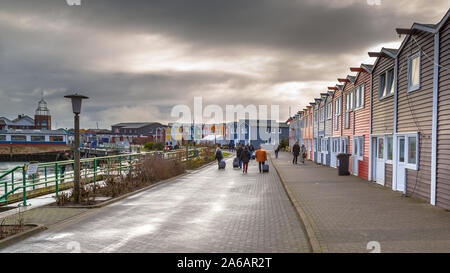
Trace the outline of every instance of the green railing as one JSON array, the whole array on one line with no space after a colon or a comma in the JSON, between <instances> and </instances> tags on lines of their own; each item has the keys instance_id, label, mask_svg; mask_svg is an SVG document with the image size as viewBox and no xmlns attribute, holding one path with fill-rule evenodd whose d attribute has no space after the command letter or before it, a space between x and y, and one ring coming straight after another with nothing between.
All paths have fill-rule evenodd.
<instances>
[{"instance_id":1,"label":"green railing","mask_svg":"<svg viewBox=\"0 0 450 273\"><path fill-rule=\"evenodd\" d=\"M73 169L74 163L73 159L68 161L62 161L43 163L39 163L36 174L28 176L26 175L27 165L23 165L17 166L7 171L0 173L0 204L8 204L8 197L13 194L18 194L22 193L22 202L25 207L27 204L27 191L42 188L54 187L55 196L57 197L61 184L66 183L73 182L74 174ZM186 150L180 150L168 152L146 152L100 157L80 159L80 175L82 179L87 179L92 183L97 183L99 179L105 176L126 174L135 166L147 157L157 155L164 159L174 159L183 161L189 158L197 156L202 152L202 148L198 149L192 149L188 150L188 155L186 158Z\"/></svg>"}]
</instances>

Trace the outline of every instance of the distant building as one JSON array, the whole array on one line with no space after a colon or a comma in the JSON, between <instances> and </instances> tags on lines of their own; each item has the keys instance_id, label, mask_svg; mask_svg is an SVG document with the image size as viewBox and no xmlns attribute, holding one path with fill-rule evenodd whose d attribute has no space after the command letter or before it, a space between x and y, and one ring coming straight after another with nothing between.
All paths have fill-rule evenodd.
<instances>
[{"instance_id":1,"label":"distant building","mask_svg":"<svg viewBox=\"0 0 450 273\"><path fill-rule=\"evenodd\" d=\"M43 98L38 102L38 107L35 112L34 125L35 129L46 130L51 130L51 117L49 109L47 107L47 103Z\"/></svg>"},{"instance_id":2,"label":"distant building","mask_svg":"<svg viewBox=\"0 0 450 273\"><path fill-rule=\"evenodd\" d=\"M149 141L161 142L165 142L165 133L168 126L157 122L141 122L137 123L120 123L112 125L112 133L116 135L130 136L143 137L147 137Z\"/></svg>"},{"instance_id":3,"label":"distant building","mask_svg":"<svg viewBox=\"0 0 450 273\"><path fill-rule=\"evenodd\" d=\"M23 114L19 114L16 119L11 120L5 117L0 117L0 131L5 131L9 129L14 130L31 130L35 129L42 130L51 130L51 117L49 109L48 110L46 101L42 98L38 104L38 108L36 109L34 119L27 115Z\"/></svg>"}]
</instances>

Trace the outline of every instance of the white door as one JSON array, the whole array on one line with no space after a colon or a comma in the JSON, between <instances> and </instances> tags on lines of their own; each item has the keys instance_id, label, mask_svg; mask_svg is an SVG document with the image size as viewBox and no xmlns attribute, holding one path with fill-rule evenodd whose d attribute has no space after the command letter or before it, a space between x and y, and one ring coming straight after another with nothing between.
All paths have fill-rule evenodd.
<instances>
[{"instance_id":1,"label":"white door","mask_svg":"<svg viewBox=\"0 0 450 273\"><path fill-rule=\"evenodd\" d=\"M385 158L384 137L378 137L377 142L377 147L376 151L377 155L376 164L376 182L379 184L384 185L385 175Z\"/></svg>"},{"instance_id":2,"label":"white door","mask_svg":"<svg viewBox=\"0 0 450 273\"><path fill-rule=\"evenodd\" d=\"M371 162L372 166L372 179L373 181L377 181L376 171L377 161L377 137L373 137L375 138L372 138L372 148L371 146L372 152L372 158Z\"/></svg>"},{"instance_id":3,"label":"white door","mask_svg":"<svg viewBox=\"0 0 450 273\"><path fill-rule=\"evenodd\" d=\"M406 144L405 137L400 135L397 139L398 143L398 153L397 168L397 177L396 190L404 192L405 188L405 176L406 172L405 169L406 149Z\"/></svg>"},{"instance_id":4,"label":"white door","mask_svg":"<svg viewBox=\"0 0 450 273\"><path fill-rule=\"evenodd\" d=\"M321 164L322 162L322 152L321 152L323 147L322 146L322 137L319 137L318 142L319 147L318 150L317 154L318 160L317 158L317 163Z\"/></svg>"},{"instance_id":5,"label":"white door","mask_svg":"<svg viewBox=\"0 0 450 273\"><path fill-rule=\"evenodd\" d=\"M352 167L352 171L353 175L357 176L358 174L358 163L359 145L359 141L358 137L353 137L353 144Z\"/></svg>"},{"instance_id":6,"label":"white door","mask_svg":"<svg viewBox=\"0 0 450 273\"><path fill-rule=\"evenodd\" d=\"M337 168L337 159L336 157L338 153L339 140L340 139L332 138L331 151L331 157L330 161L331 167Z\"/></svg>"}]
</instances>

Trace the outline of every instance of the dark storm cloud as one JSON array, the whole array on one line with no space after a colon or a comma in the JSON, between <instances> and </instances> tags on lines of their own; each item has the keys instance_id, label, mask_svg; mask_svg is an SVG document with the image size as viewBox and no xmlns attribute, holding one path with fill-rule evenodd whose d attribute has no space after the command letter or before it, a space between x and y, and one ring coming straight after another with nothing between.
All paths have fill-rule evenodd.
<instances>
[{"instance_id":1,"label":"dark storm cloud","mask_svg":"<svg viewBox=\"0 0 450 273\"><path fill-rule=\"evenodd\" d=\"M305 1L283 0L136 0L130 1L108 0L81 0L82 7L69 7L64 0L2 0L0 4L0 114L11 117L20 111L31 114L43 90L53 113L57 115L61 125L70 126L70 115L67 111L67 103L60 97L77 89L91 97L85 108L88 115L83 117L89 126L100 120L104 127L121 120L167 120L171 105L182 103L191 104L194 96L203 95L206 103L235 104L259 104L276 103L282 105L282 119L287 116L287 105L301 108L332 81L346 74L350 65L360 65L350 57L364 56L367 48L385 42L398 41L393 28L400 26L410 26L414 20L433 24L443 15L448 7L445 1L438 0L428 1L382 1L380 6L368 6L365 0L358 1L346 0L340 1L310 0ZM164 55L154 48L144 53L146 45L132 35L158 35L167 40L163 48L180 52L180 61L200 66L203 61L220 61L205 69L198 69L157 66L148 71L141 68L133 70L129 62L131 53L136 51L155 56ZM256 56L255 71L233 71L240 65L233 64L231 69L225 65L252 55ZM298 92L274 95L273 87L289 82L300 82L305 84ZM165 59L159 64L151 58L148 64L164 65ZM269 59L260 62L259 55Z\"/></svg>"}]
</instances>

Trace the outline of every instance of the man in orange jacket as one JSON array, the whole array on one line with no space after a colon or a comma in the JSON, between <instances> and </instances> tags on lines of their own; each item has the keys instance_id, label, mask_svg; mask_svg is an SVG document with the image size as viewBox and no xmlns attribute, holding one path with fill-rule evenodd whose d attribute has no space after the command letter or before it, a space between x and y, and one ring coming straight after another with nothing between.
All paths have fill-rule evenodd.
<instances>
[{"instance_id":1,"label":"man in orange jacket","mask_svg":"<svg viewBox=\"0 0 450 273\"><path fill-rule=\"evenodd\" d=\"M266 151L262 149L262 145L260 145L258 150L256 150L255 154L255 158L259 165L259 172L261 173L263 172L262 167L267 159L267 153Z\"/></svg>"}]
</instances>

